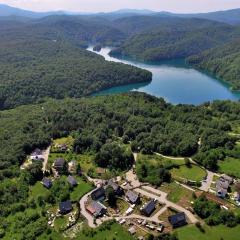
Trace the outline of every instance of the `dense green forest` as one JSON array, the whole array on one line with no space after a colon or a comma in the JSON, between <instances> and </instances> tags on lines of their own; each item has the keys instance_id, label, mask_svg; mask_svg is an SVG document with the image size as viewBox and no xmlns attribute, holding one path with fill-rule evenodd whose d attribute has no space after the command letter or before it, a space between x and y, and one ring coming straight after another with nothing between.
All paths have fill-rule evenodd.
<instances>
[{"instance_id":1,"label":"dense green forest","mask_svg":"<svg viewBox=\"0 0 240 240\"><path fill-rule=\"evenodd\" d=\"M4 109L23 104L38 102L46 97L50 97L59 99L66 97L79 97L88 95L95 92L109 87L131 83L140 82L151 81L151 73L128 65L107 62L101 57L74 46L63 40L58 41L32 38L32 39L25 39L21 41L0 43L0 109Z\"/></svg>"},{"instance_id":2,"label":"dense green forest","mask_svg":"<svg viewBox=\"0 0 240 240\"><path fill-rule=\"evenodd\" d=\"M240 90L240 39L228 43L207 51L195 56L191 56L191 57L187 59L189 63L201 69L207 70L220 78L225 80L231 84L233 90Z\"/></svg>"}]
</instances>

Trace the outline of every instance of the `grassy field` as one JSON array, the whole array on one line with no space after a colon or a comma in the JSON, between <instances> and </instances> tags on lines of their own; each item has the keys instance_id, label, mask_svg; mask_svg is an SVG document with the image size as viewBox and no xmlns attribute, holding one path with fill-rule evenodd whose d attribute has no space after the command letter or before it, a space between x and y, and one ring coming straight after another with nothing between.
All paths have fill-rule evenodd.
<instances>
[{"instance_id":1,"label":"grassy field","mask_svg":"<svg viewBox=\"0 0 240 240\"><path fill-rule=\"evenodd\" d=\"M90 183L83 181L80 177L76 177L76 181L77 179L78 184L70 194L70 197L72 201L77 201L84 195L88 192L92 190L93 188L93 187Z\"/></svg>"},{"instance_id":2,"label":"grassy field","mask_svg":"<svg viewBox=\"0 0 240 240\"><path fill-rule=\"evenodd\" d=\"M109 229L101 229L101 230L98 228L94 230L91 230L85 231L86 233L85 235L84 232L79 233L77 237L76 236L76 240L114 240L134 240L135 238L130 235L127 230L120 225L116 223L113 223Z\"/></svg>"},{"instance_id":3,"label":"grassy field","mask_svg":"<svg viewBox=\"0 0 240 240\"><path fill-rule=\"evenodd\" d=\"M198 166L192 164L190 167L184 166L186 165L181 166L178 168L174 168L170 171L172 175L173 178L178 179L180 178L181 180L184 179L195 181L201 181L206 175L206 171L201 168Z\"/></svg>"},{"instance_id":4,"label":"grassy field","mask_svg":"<svg viewBox=\"0 0 240 240\"><path fill-rule=\"evenodd\" d=\"M220 172L240 178L240 170L239 172L240 166L240 159L231 158L227 158L223 161L219 161L218 166L219 166L219 170Z\"/></svg>"},{"instance_id":5,"label":"grassy field","mask_svg":"<svg viewBox=\"0 0 240 240\"><path fill-rule=\"evenodd\" d=\"M190 207L191 205L191 201L193 201L192 191L185 188L181 186L174 182L173 182L169 184L166 183L160 187L161 190L167 193L168 193L168 200L178 204L184 207Z\"/></svg>"},{"instance_id":6,"label":"grassy field","mask_svg":"<svg viewBox=\"0 0 240 240\"><path fill-rule=\"evenodd\" d=\"M202 233L196 226L192 225L188 226L177 229L176 232L179 239L180 240L229 240L239 240L240 238L240 226L235 227L233 228L229 228L225 226L221 225L214 227L204 226L205 232L206 233Z\"/></svg>"},{"instance_id":7,"label":"grassy field","mask_svg":"<svg viewBox=\"0 0 240 240\"><path fill-rule=\"evenodd\" d=\"M164 165L171 164L175 164L180 166L185 164L185 161L181 159L180 160L165 158L161 156L155 154L151 155L138 154L138 162L143 163L143 162L148 163L150 163L154 165L158 165L160 164Z\"/></svg>"},{"instance_id":8,"label":"grassy field","mask_svg":"<svg viewBox=\"0 0 240 240\"><path fill-rule=\"evenodd\" d=\"M29 196L33 197L36 202L39 196L44 197L49 193L51 192L43 186L41 182L37 182L34 186L31 186L29 192Z\"/></svg>"},{"instance_id":9,"label":"grassy field","mask_svg":"<svg viewBox=\"0 0 240 240\"><path fill-rule=\"evenodd\" d=\"M59 138L54 140L53 143L56 144L65 144L69 146L70 148L73 144L74 140L72 136L68 136L68 137Z\"/></svg>"}]
</instances>

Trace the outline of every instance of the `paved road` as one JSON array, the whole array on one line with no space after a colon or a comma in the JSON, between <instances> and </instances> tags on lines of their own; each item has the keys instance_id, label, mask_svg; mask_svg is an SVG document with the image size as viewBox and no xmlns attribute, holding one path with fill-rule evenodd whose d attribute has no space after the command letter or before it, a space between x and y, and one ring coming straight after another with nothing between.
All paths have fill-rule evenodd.
<instances>
[{"instance_id":1,"label":"paved road","mask_svg":"<svg viewBox=\"0 0 240 240\"><path fill-rule=\"evenodd\" d=\"M91 214L89 214L85 208L85 204L87 201L89 196L95 189L93 190L82 197L79 202L80 204L81 213L87 220L89 227L93 228L97 227L94 223L94 219Z\"/></svg>"},{"instance_id":2,"label":"paved road","mask_svg":"<svg viewBox=\"0 0 240 240\"><path fill-rule=\"evenodd\" d=\"M205 181L202 181L202 187L201 185L200 190L207 192L208 192L211 186L212 180L213 180L213 176L216 174L212 172L207 170L207 177Z\"/></svg>"}]
</instances>

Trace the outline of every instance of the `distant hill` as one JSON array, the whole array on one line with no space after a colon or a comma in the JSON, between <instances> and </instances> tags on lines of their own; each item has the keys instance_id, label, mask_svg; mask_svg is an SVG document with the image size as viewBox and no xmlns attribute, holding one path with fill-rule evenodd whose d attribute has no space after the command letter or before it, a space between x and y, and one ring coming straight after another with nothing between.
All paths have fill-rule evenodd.
<instances>
[{"instance_id":1,"label":"distant hill","mask_svg":"<svg viewBox=\"0 0 240 240\"><path fill-rule=\"evenodd\" d=\"M207 13L191 14L176 14L168 12L162 12L158 14L162 15L173 16L187 18L199 18L217 21L226 23L234 25L240 24L240 8L236 9L234 9L222 11L211 12Z\"/></svg>"},{"instance_id":2,"label":"distant hill","mask_svg":"<svg viewBox=\"0 0 240 240\"><path fill-rule=\"evenodd\" d=\"M146 9L121 9L116 11L110 12L91 13L77 12L58 11L42 12L37 12L25 10L9 6L4 4L0 4L0 17L14 16L18 16L30 18L40 18L45 17L51 15L75 15L104 17L111 20L139 15L143 15L148 16L150 15L169 16L187 18L199 18L217 21L226 23L234 25L240 24L240 8L236 9L221 11L211 12L207 13L189 14L180 14L168 12L157 12Z\"/></svg>"},{"instance_id":3,"label":"distant hill","mask_svg":"<svg viewBox=\"0 0 240 240\"><path fill-rule=\"evenodd\" d=\"M51 12L35 12L21 9L9 6L4 4L0 4L0 17L17 16L31 18L38 18L45 17L51 15L56 15L65 14L65 13L61 11Z\"/></svg>"}]
</instances>

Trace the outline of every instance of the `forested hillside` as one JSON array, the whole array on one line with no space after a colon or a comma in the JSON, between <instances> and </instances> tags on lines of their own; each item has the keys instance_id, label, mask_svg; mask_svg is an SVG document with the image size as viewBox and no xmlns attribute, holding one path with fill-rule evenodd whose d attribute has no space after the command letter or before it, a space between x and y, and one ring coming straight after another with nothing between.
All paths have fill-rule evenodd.
<instances>
[{"instance_id":1,"label":"forested hillside","mask_svg":"<svg viewBox=\"0 0 240 240\"><path fill-rule=\"evenodd\" d=\"M233 90L240 90L240 39L237 40L202 53L198 55L188 58L188 62L198 68L206 70L214 74L220 78L225 80L231 84Z\"/></svg>"},{"instance_id":2,"label":"forested hillside","mask_svg":"<svg viewBox=\"0 0 240 240\"><path fill-rule=\"evenodd\" d=\"M38 24L34 27L28 24L21 24L16 26L2 31L3 35L0 36L0 109L10 108L18 105L36 102L41 100L46 97L59 98L85 96L95 92L109 87L131 83L151 81L151 73L134 67L122 64L106 62L103 58L80 48L76 43L75 38L69 32L73 33L76 27L72 26L72 30L65 26L61 21L52 25L48 24L48 26ZM81 33L84 32L84 28L80 28ZM59 29L55 26L59 23Z\"/></svg>"}]
</instances>

